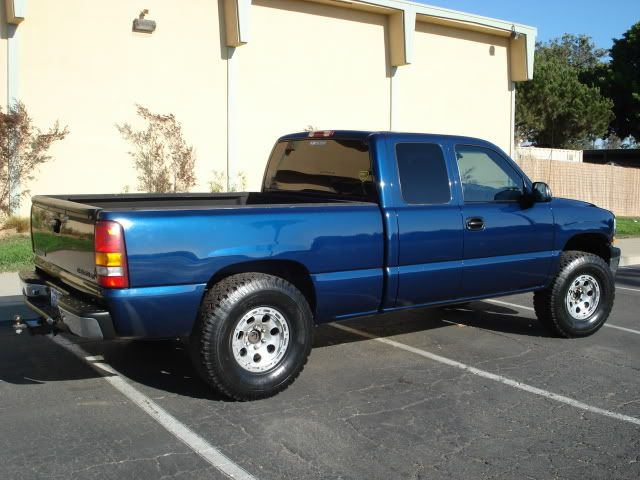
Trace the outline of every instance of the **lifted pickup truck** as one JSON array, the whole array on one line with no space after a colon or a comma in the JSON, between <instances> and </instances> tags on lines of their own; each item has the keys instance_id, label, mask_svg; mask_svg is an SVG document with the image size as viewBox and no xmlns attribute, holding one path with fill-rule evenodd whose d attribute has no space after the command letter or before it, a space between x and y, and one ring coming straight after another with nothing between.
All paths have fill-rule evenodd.
<instances>
[{"instance_id":1,"label":"lifted pickup truck","mask_svg":"<svg viewBox=\"0 0 640 480\"><path fill-rule=\"evenodd\" d=\"M480 139L440 135L347 131L317 131L280 137L270 155L261 192L213 194L35 196L32 207L32 236L36 270L21 275L26 303L42 317L32 328L45 332L68 331L87 338L187 338L196 368L209 384L233 399L248 400L271 396L289 386L302 370L312 347L313 324L410 308L451 304L533 290L538 320L558 336L579 337L593 334L606 322L615 298L614 276L620 253L614 246L615 220L613 213L576 200L553 198L546 183L532 183L516 164L496 146Z\"/></svg>"}]
</instances>

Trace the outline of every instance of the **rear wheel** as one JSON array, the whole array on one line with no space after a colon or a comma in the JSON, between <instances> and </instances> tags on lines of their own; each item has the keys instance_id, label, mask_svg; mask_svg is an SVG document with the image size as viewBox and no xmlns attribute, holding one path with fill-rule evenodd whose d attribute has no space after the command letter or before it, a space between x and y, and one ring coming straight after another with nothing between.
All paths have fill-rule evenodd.
<instances>
[{"instance_id":1,"label":"rear wheel","mask_svg":"<svg viewBox=\"0 0 640 480\"><path fill-rule=\"evenodd\" d=\"M615 294L615 287L613 275L606 262L598 256L588 253L576 251L568 251L561 254L560 269L550 286L546 289L535 292L534 297L534 305L536 314L540 323L556 334L567 338L582 337L593 334L603 326L607 319L613 306Z\"/></svg>"},{"instance_id":2,"label":"rear wheel","mask_svg":"<svg viewBox=\"0 0 640 480\"><path fill-rule=\"evenodd\" d=\"M229 277L216 284L206 295L201 308L199 319L190 341L191 356L198 371L206 381L227 396L237 400L252 400L272 396L288 387L302 371L311 349L313 326L311 310L305 298L298 289L284 279L267 274L247 273Z\"/></svg>"}]
</instances>

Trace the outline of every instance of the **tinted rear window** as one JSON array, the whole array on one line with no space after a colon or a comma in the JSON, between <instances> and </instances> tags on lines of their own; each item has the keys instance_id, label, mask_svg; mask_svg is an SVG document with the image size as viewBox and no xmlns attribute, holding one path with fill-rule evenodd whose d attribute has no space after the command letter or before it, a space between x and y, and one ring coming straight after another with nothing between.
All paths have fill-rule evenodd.
<instances>
[{"instance_id":1,"label":"tinted rear window","mask_svg":"<svg viewBox=\"0 0 640 480\"><path fill-rule=\"evenodd\" d=\"M375 201L376 195L368 145L361 140L329 139L300 139L278 142L271 155L265 179L265 189L271 190L322 193L343 196L356 200Z\"/></svg>"},{"instance_id":2,"label":"tinted rear window","mask_svg":"<svg viewBox=\"0 0 640 480\"><path fill-rule=\"evenodd\" d=\"M449 202L451 198L449 180L442 149L437 144L423 143L400 143L395 146L402 195L405 202L411 204L444 204Z\"/></svg>"}]
</instances>

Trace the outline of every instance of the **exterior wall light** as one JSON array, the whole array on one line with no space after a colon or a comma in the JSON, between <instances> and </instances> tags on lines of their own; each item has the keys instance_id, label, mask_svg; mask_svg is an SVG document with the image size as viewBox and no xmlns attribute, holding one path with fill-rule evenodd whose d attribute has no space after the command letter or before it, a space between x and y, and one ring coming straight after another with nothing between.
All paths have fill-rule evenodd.
<instances>
[{"instance_id":1,"label":"exterior wall light","mask_svg":"<svg viewBox=\"0 0 640 480\"><path fill-rule=\"evenodd\" d=\"M147 33L153 33L156 28L156 22L152 20L147 19L143 18L149 13L149 9L145 9L140 12L139 17L133 20L133 25L132 29L134 32Z\"/></svg>"}]
</instances>

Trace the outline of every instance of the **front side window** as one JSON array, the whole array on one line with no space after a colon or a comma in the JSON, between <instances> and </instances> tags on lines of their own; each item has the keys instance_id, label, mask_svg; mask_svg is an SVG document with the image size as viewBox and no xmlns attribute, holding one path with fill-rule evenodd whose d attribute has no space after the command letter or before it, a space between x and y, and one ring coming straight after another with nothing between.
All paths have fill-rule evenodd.
<instances>
[{"instance_id":1,"label":"front side window","mask_svg":"<svg viewBox=\"0 0 640 480\"><path fill-rule=\"evenodd\" d=\"M396 147L396 155L400 180L400 187L404 201L409 204L446 204L451 200L449 178L442 149L439 145L427 143L398 143Z\"/></svg>"},{"instance_id":2,"label":"front side window","mask_svg":"<svg viewBox=\"0 0 640 480\"><path fill-rule=\"evenodd\" d=\"M523 180L518 174L507 162L503 157L493 150L481 147L460 145L456 147L456 155L465 202L481 202L514 201L520 198L524 192Z\"/></svg>"}]
</instances>

